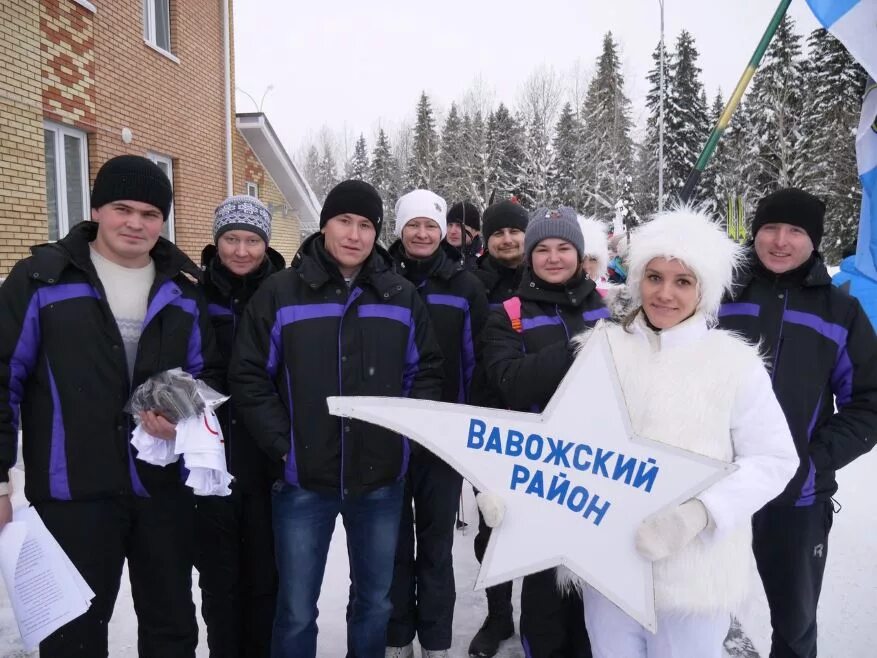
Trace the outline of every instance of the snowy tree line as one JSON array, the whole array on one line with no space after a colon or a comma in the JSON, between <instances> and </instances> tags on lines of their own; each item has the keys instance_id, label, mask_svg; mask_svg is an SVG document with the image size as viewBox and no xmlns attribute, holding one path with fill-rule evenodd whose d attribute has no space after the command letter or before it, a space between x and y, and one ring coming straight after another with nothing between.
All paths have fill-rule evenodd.
<instances>
[{"instance_id":1,"label":"snowy tree line","mask_svg":"<svg viewBox=\"0 0 877 658\"><path fill-rule=\"evenodd\" d=\"M392 235L392 209L398 196L419 186L435 190L451 202L467 198L484 208L493 194L496 201L514 195L529 209L541 204L568 204L608 222L619 216L635 226L658 208L658 156L660 100L660 47L656 47L647 80L645 129L635 130L630 99L626 93L619 46L608 32L588 82L570 89L555 72L542 68L526 79L516 105L493 104L481 87L438 117L433 102L424 91L417 102L414 120L391 135L380 127L371 144L360 134L348 156L339 157L337 140L327 127L304 152L304 172L319 199L342 178L367 179L380 191L389 210L385 241ZM780 187L801 186L827 201L828 213L823 250L830 263L838 260L842 248L855 242L861 193L855 165L855 135L866 78L864 73L837 40L820 28L805 38L796 32L793 19L786 17L705 173L694 200L724 217L730 199L740 199L749 223L758 198ZM702 83L695 37L684 30L665 49L664 193L668 204L678 195L727 99L720 90L710 100Z\"/></svg>"}]
</instances>

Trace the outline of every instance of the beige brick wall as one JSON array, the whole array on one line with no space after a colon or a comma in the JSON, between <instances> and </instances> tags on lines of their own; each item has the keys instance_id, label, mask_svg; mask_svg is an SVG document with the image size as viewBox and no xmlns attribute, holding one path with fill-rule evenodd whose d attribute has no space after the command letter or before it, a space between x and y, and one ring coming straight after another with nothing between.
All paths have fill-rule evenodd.
<instances>
[{"instance_id":1,"label":"beige brick wall","mask_svg":"<svg viewBox=\"0 0 877 658\"><path fill-rule=\"evenodd\" d=\"M41 98L40 39L40 4L38 0L1 0L0 5L0 278L6 275L16 261L27 255L29 245L47 240L44 151Z\"/></svg>"}]
</instances>

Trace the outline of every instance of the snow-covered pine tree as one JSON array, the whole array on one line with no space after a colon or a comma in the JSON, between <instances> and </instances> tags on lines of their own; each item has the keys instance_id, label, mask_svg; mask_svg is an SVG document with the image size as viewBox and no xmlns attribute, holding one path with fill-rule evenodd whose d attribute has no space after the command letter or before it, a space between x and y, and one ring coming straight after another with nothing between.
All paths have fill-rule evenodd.
<instances>
[{"instance_id":1,"label":"snow-covered pine tree","mask_svg":"<svg viewBox=\"0 0 877 658\"><path fill-rule=\"evenodd\" d=\"M367 181L369 178L369 159L365 137L362 133L355 144L353 155L348 162L345 168L345 174L347 179L354 179Z\"/></svg>"},{"instance_id":2,"label":"snow-covered pine tree","mask_svg":"<svg viewBox=\"0 0 877 658\"><path fill-rule=\"evenodd\" d=\"M635 206L640 216L647 216L657 211L658 205L657 200L659 184L658 166L659 167L661 87L661 78L660 73L661 55L660 42L652 54L653 66L647 76L649 87L646 97L646 109L648 113L645 138L637 154L635 185ZM664 110L666 115L669 107L668 100L668 93L670 86L673 51L665 45L664 62ZM664 197L666 202L668 195L668 190L665 167L665 176ZM666 132L665 134L665 155L666 151Z\"/></svg>"},{"instance_id":3,"label":"snow-covered pine tree","mask_svg":"<svg viewBox=\"0 0 877 658\"><path fill-rule=\"evenodd\" d=\"M675 43L675 50L670 68L670 81L665 110L665 192L672 197L680 193L706 142L710 130L703 87L694 37L683 29ZM699 188L690 201L697 203L705 200L703 189Z\"/></svg>"},{"instance_id":4,"label":"snow-covered pine tree","mask_svg":"<svg viewBox=\"0 0 877 658\"><path fill-rule=\"evenodd\" d=\"M434 173L431 189L438 193L451 203L462 195L466 186L465 173L465 160L466 150L464 142L464 126L456 104L452 103L447 115L441 134L441 145Z\"/></svg>"},{"instance_id":5,"label":"snow-covered pine tree","mask_svg":"<svg viewBox=\"0 0 877 658\"><path fill-rule=\"evenodd\" d=\"M578 184L579 140L581 133L581 128L571 103L567 102L563 108L555 130L553 148L555 159L553 173L550 182L550 188L552 204L568 205L576 207L579 201L578 194Z\"/></svg>"},{"instance_id":6,"label":"snow-covered pine tree","mask_svg":"<svg viewBox=\"0 0 877 658\"><path fill-rule=\"evenodd\" d=\"M501 102L496 110L489 116L487 124L487 149L490 174L490 185L491 191L496 190L498 200L514 195L520 199L521 191L518 186L519 172L523 162L523 131L517 120Z\"/></svg>"},{"instance_id":7,"label":"snow-covered pine tree","mask_svg":"<svg viewBox=\"0 0 877 658\"><path fill-rule=\"evenodd\" d=\"M795 186L806 186L806 163L810 158L801 148L804 89L804 67L800 34L796 34L794 21L788 14L780 24L777 31L753 80L751 92L747 97L745 117L750 149L748 158L753 165L750 182L756 197L749 202L754 204L760 197L780 188Z\"/></svg>"},{"instance_id":8,"label":"snow-covered pine tree","mask_svg":"<svg viewBox=\"0 0 877 658\"><path fill-rule=\"evenodd\" d=\"M630 176L633 152L631 133L630 102L625 93L619 50L610 31L604 36L602 52L597 61L596 72L588 88L582 111L583 120L581 145L579 151L582 157L579 169L580 197L581 201L579 209L606 221L613 220L618 202L631 193ZM626 198L621 205L629 209L633 202L632 198Z\"/></svg>"},{"instance_id":9,"label":"snow-covered pine tree","mask_svg":"<svg viewBox=\"0 0 877 658\"><path fill-rule=\"evenodd\" d=\"M532 73L525 82L519 105L519 123L526 128L522 165L519 170L518 181L522 201L526 206L532 207L550 203L549 179L552 175L553 163L553 153L551 147L551 137L562 94L562 84L553 70L546 68L540 68Z\"/></svg>"},{"instance_id":10,"label":"snow-covered pine tree","mask_svg":"<svg viewBox=\"0 0 877 658\"><path fill-rule=\"evenodd\" d=\"M394 220L393 209L398 196L397 182L398 178L398 167L386 134L383 128L379 128L375 146L372 154L369 172L369 182L376 188L384 202L385 217L380 238L386 247L393 241Z\"/></svg>"},{"instance_id":11,"label":"snow-covered pine tree","mask_svg":"<svg viewBox=\"0 0 877 658\"><path fill-rule=\"evenodd\" d=\"M318 177L319 185L325 195L339 182L338 178L336 160L332 149L329 145L324 144L320 160L318 172Z\"/></svg>"},{"instance_id":12,"label":"snow-covered pine tree","mask_svg":"<svg viewBox=\"0 0 877 658\"><path fill-rule=\"evenodd\" d=\"M481 111L476 109L471 116L467 113L464 117L464 187L463 198L467 198L485 208L492 192L491 182L492 174L487 144L487 129Z\"/></svg>"},{"instance_id":13,"label":"snow-covered pine tree","mask_svg":"<svg viewBox=\"0 0 877 658\"><path fill-rule=\"evenodd\" d=\"M439 149L439 139L436 131L434 115L430 100L425 91L421 95L417 105L415 125L413 131L413 141L411 147L411 156L407 164L405 187L409 189L423 188L432 189L434 182L435 170Z\"/></svg>"},{"instance_id":14,"label":"snow-covered pine tree","mask_svg":"<svg viewBox=\"0 0 877 658\"><path fill-rule=\"evenodd\" d=\"M866 79L864 71L836 38L821 28L812 32L808 39L809 59L812 63L805 86L804 109L804 139L801 147L806 153L808 189L826 202L826 219L822 250L828 263L838 263L844 247L856 245L861 199L861 190L856 166L855 137L860 115Z\"/></svg>"},{"instance_id":15,"label":"snow-covered pine tree","mask_svg":"<svg viewBox=\"0 0 877 658\"><path fill-rule=\"evenodd\" d=\"M322 188L320 184L320 155L315 145L313 143L308 149L305 164L304 173L305 177L318 199L323 200L327 191Z\"/></svg>"}]
</instances>

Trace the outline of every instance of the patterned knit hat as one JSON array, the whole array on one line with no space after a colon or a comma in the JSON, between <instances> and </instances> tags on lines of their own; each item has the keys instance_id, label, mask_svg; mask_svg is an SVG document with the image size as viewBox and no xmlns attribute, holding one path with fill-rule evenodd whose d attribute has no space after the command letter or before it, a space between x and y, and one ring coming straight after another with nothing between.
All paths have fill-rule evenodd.
<instances>
[{"instance_id":1,"label":"patterned knit hat","mask_svg":"<svg viewBox=\"0 0 877 658\"><path fill-rule=\"evenodd\" d=\"M579 260L583 259L585 251L584 239L576 212L573 208L566 206L561 206L554 209L550 209L543 207L536 209L531 215L525 236L525 252L528 262L533 249L543 240L553 238L564 240L570 243L576 248Z\"/></svg>"},{"instance_id":2,"label":"patterned knit hat","mask_svg":"<svg viewBox=\"0 0 877 658\"><path fill-rule=\"evenodd\" d=\"M268 244L270 240L272 216L264 204L257 198L246 195L236 195L226 199L216 208L214 216L213 233L214 244L222 234L231 230L243 230L252 232L258 235Z\"/></svg>"}]
</instances>

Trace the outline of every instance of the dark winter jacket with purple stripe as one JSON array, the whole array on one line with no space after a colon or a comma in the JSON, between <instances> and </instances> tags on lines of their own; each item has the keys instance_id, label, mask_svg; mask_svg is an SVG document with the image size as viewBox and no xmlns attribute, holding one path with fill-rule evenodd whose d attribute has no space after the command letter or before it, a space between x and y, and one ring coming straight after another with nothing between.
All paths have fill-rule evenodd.
<instances>
[{"instance_id":1,"label":"dark winter jacket with purple stripe","mask_svg":"<svg viewBox=\"0 0 877 658\"><path fill-rule=\"evenodd\" d=\"M594 326L598 320L610 318L594 282L580 275L573 284L563 287L547 286L538 282L528 268L523 274L517 297L521 300L521 327L519 332L513 327L507 311L502 306L491 311L482 334L480 367L489 385L488 390L476 394L476 400L480 405L501 406L489 391L497 392L502 398L502 406L519 411L539 411L547 404L572 363L572 350L569 340L579 333Z\"/></svg>"},{"instance_id":2,"label":"dark winter jacket with purple stripe","mask_svg":"<svg viewBox=\"0 0 877 658\"><path fill-rule=\"evenodd\" d=\"M97 224L85 222L78 224L60 242L33 247L31 256L16 264L0 291L0 479L7 480L7 471L15 463L19 420L22 428L27 498L32 502L51 500L81 500L134 493L143 496L181 483L181 464L158 468L135 459L136 452L130 445L132 421L123 410L132 390L151 375L179 366L222 391L224 375L203 296L186 274L197 277L200 270L172 243L161 238L151 253L156 271L133 373L129 375L122 339L90 257L89 244L96 236Z\"/></svg>"},{"instance_id":3,"label":"dark winter jacket with purple stripe","mask_svg":"<svg viewBox=\"0 0 877 658\"><path fill-rule=\"evenodd\" d=\"M232 354L235 337L244 310L255 291L273 274L285 269L285 261L282 255L271 248L267 249L267 257L258 269L245 276L237 276L223 266L217 255L217 247L211 244L202 249L201 261L204 268L203 287L208 303L208 310L214 330L219 351L225 363L229 362ZM216 410L222 429L228 470L235 478L234 487L239 491L268 493L273 482L280 475L280 469L258 447L246 430L244 423L238 420L236 399L232 398Z\"/></svg>"},{"instance_id":4,"label":"dark winter jacket with purple stripe","mask_svg":"<svg viewBox=\"0 0 877 658\"><path fill-rule=\"evenodd\" d=\"M736 331L751 341L760 343L768 360L774 390L788 421L800 459L798 472L774 504L804 506L827 499L837 491L835 471L871 449L877 435L877 338L859 302L833 285L821 258L815 254L809 261L794 271L780 275L769 272L750 256L750 264L738 276L733 295L721 306L720 327Z\"/></svg>"},{"instance_id":5,"label":"dark winter jacket with purple stripe","mask_svg":"<svg viewBox=\"0 0 877 658\"><path fill-rule=\"evenodd\" d=\"M393 272L389 254L377 246L349 288L326 251L321 233L307 238L289 268L269 278L253 296L243 316L229 370L229 382L238 412L251 434L273 461L288 455L283 476L288 483L310 490L354 496L392 483L405 474L410 453L408 443L397 434L369 423L329 416L326 397L343 395L402 396L439 400L442 387L442 356L433 333L428 312L413 285Z\"/></svg>"},{"instance_id":6,"label":"dark winter jacket with purple stripe","mask_svg":"<svg viewBox=\"0 0 877 658\"><path fill-rule=\"evenodd\" d=\"M389 250L396 272L414 284L428 309L435 335L444 359L444 380L441 401L462 403L469 402L473 374L476 362L475 345L486 320L488 311L487 297L480 282L459 260L459 251L449 245L443 244L430 259L415 261L405 257L401 241L397 241Z\"/></svg>"}]
</instances>

